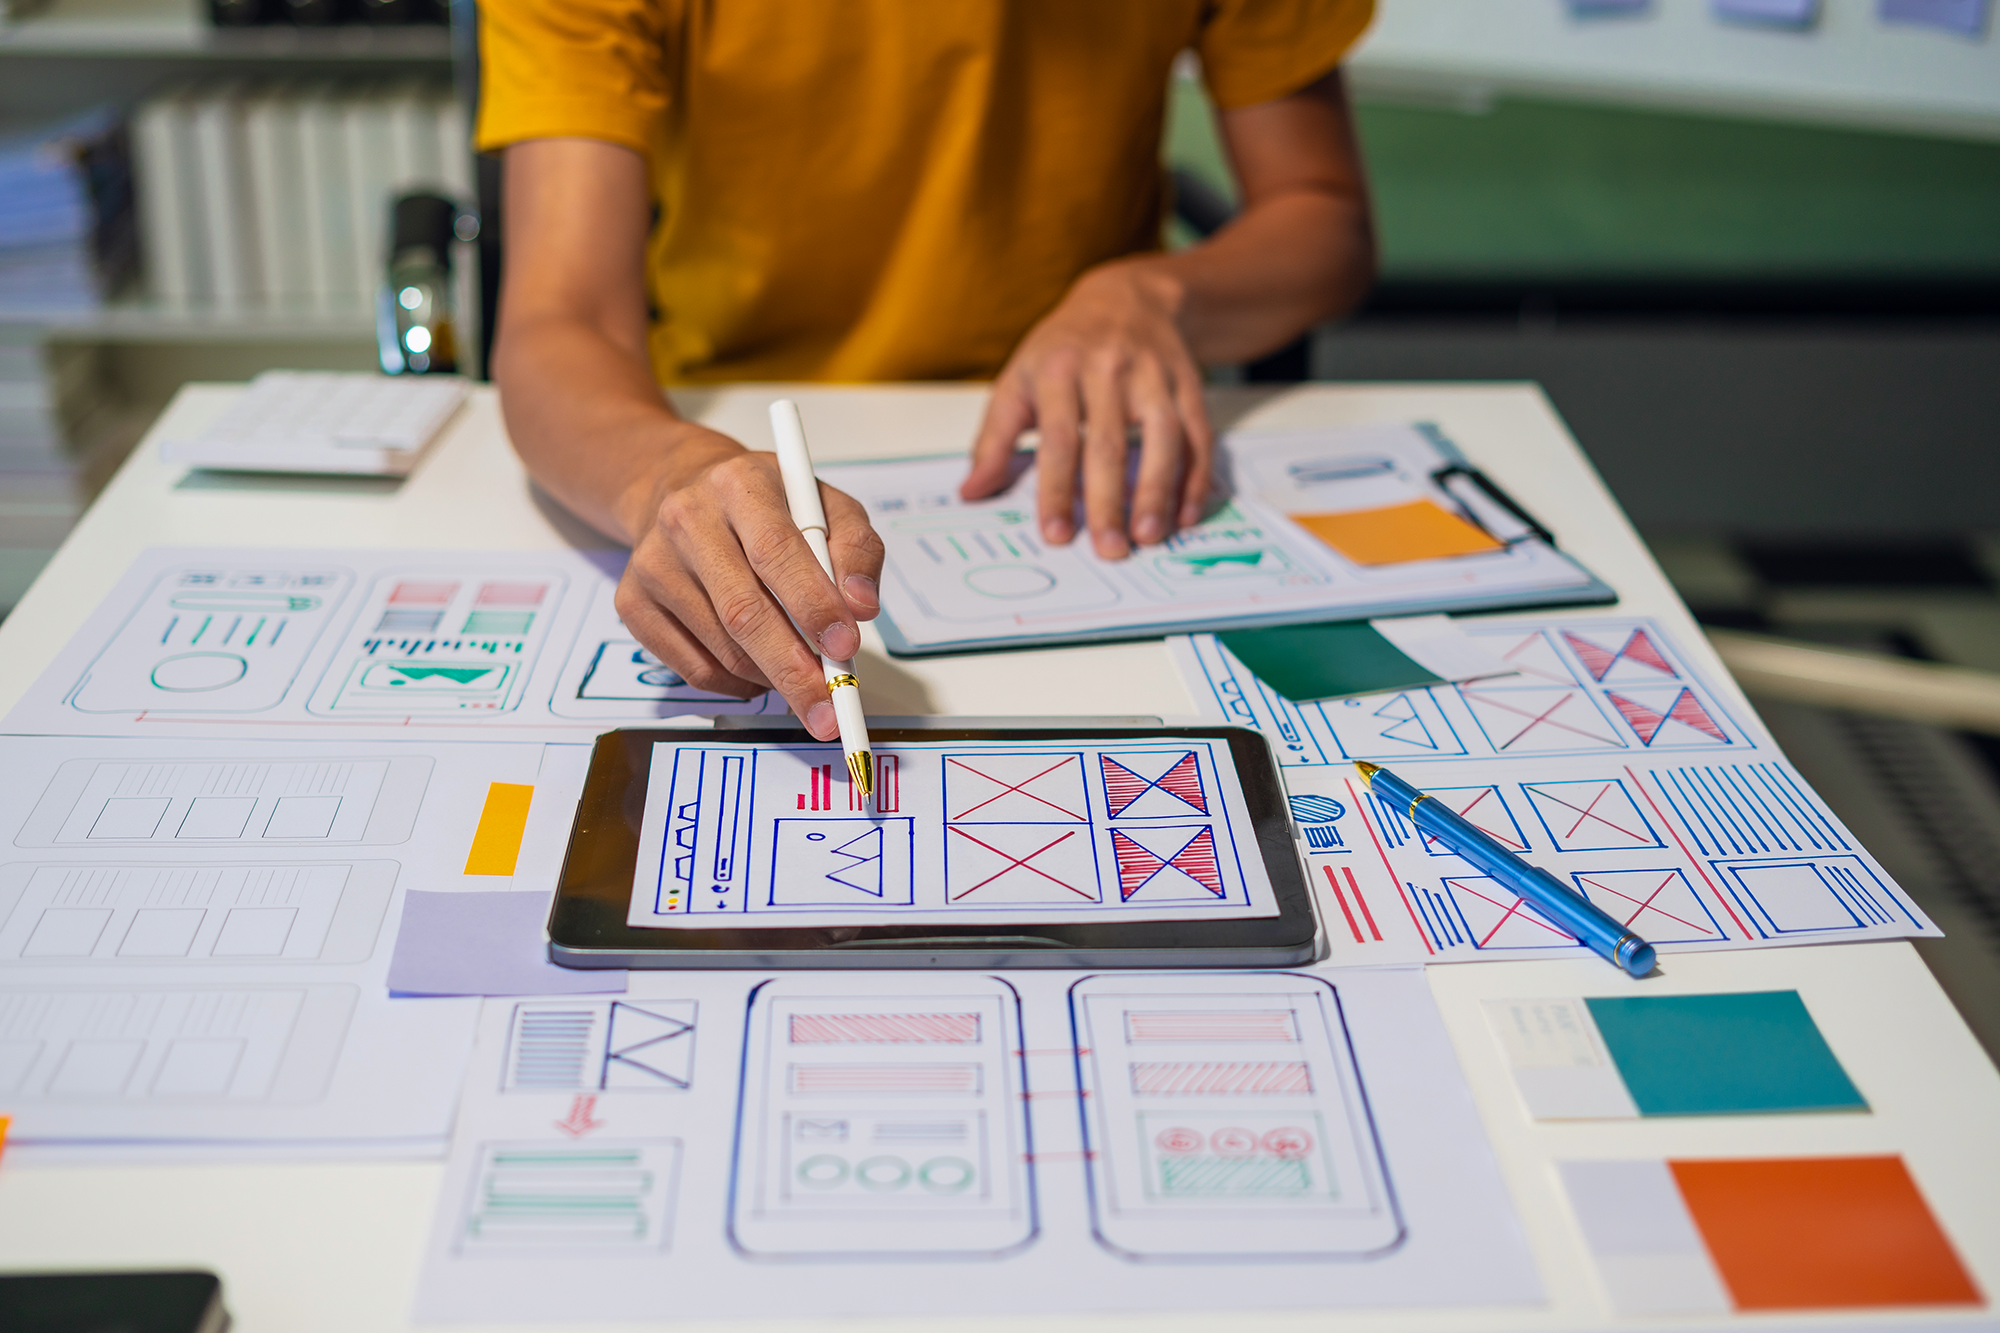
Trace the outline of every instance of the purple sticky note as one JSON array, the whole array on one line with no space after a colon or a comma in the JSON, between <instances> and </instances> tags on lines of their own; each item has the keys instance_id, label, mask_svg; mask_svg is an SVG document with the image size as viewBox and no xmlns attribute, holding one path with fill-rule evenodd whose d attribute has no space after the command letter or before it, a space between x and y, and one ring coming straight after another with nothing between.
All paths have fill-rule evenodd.
<instances>
[{"instance_id":1,"label":"purple sticky note","mask_svg":"<svg viewBox=\"0 0 2000 1333\"><path fill-rule=\"evenodd\" d=\"M551 901L547 894L525 891L442 892L410 890L406 895L401 922L389 968L388 989L395 996L486 996L621 993L628 989L625 970L583 970L560 967L547 960L544 926Z\"/></svg>"},{"instance_id":2,"label":"purple sticky note","mask_svg":"<svg viewBox=\"0 0 2000 1333\"><path fill-rule=\"evenodd\" d=\"M1717 18L1727 21L1780 27L1809 28L1817 19L1820 0L1711 0L1712 11Z\"/></svg>"},{"instance_id":3,"label":"purple sticky note","mask_svg":"<svg viewBox=\"0 0 2000 1333\"><path fill-rule=\"evenodd\" d=\"M1882 21L1932 26L1967 37L1979 37L1984 31L1988 22L1989 0L1880 0L1878 14Z\"/></svg>"}]
</instances>

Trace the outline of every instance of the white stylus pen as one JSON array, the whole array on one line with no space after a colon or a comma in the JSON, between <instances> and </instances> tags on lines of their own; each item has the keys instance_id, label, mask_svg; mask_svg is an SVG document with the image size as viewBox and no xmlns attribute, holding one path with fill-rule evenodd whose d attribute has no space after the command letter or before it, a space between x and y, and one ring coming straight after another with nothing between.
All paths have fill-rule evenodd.
<instances>
[{"instance_id":1,"label":"white stylus pen","mask_svg":"<svg viewBox=\"0 0 2000 1333\"><path fill-rule=\"evenodd\" d=\"M798 408L790 399L773 401L769 411L784 488L791 515L830 580L835 578L829 551L826 520ZM838 724L841 742L852 781L865 797L873 794L872 750L854 664L820 654Z\"/></svg>"}]
</instances>

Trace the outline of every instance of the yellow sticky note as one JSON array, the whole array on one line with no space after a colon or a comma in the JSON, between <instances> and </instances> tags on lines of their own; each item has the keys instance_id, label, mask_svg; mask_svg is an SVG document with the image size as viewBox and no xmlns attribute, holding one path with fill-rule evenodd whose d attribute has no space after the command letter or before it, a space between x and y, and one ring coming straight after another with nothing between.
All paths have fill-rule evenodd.
<instances>
[{"instance_id":1,"label":"yellow sticky note","mask_svg":"<svg viewBox=\"0 0 2000 1333\"><path fill-rule=\"evenodd\" d=\"M1502 549L1504 545L1473 524L1425 498L1393 506L1327 514L1292 514L1291 519L1357 565L1375 566L1490 552Z\"/></svg>"},{"instance_id":2,"label":"yellow sticky note","mask_svg":"<svg viewBox=\"0 0 2000 1333\"><path fill-rule=\"evenodd\" d=\"M530 785L494 782L490 785L464 869L465 875L489 875L510 876L514 873L534 788Z\"/></svg>"}]
</instances>

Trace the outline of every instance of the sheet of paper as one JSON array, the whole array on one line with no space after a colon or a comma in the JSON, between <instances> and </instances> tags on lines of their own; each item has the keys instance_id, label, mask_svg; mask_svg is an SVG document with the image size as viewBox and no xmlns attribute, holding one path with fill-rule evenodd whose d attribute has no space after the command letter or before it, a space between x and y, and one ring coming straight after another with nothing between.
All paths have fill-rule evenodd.
<instances>
[{"instance_id":1,"label":"sheet of paper","mask_svg":"<svg viewBox=\"0 0 2000 1333\"><path fill-rule=\"evenodd\" d=\"M1868 1111L1868 1104L1843 1069L1796 991L1711 994L1488 1000L1485 1009L1531 1115L1541 1120Z\"/></svg>"},{"instance_id":2,"label":"sheet of paper","mask_svg":"<svg viewBox=\"0 0 2000 1333\"><path fill-rule=\"evenodd\" d=\"M13 1153L53 1157L267 1154L281 1148L311 1155L391 1155L442 1150L477 1010L475 1000L389 1000L385 983L394 932L409 885L487 888L512 881L461 873L490 786L541 782L542 745L0 737L0 1063L0 1109L14 1117ZM556 834L541 820L528 833L541 842ZM538 865L551 855L537 844L527 850ZM573 788L546 802L567 809Z\"/></svg>"},{"instance_id":3,"label":"sheet of paper","mask_svg":"<svg viewBox=\"0 0 2000 1333\"><path fill-rule=\"evenodd\" d=\"M1755 716L1726 708L1657 623L1627 619L1472 621L1465 628L1516 669L1513 675L1315 704L1295 705L1262 684L1206 635L1170 643L1205 719L1246 725L1266 734L1279 758L1336 960L1343 964L1581 955L1575 940L1368 793L1351 760L1384 764L1557 876L1665 952L1934 935L1938 931L1790 766Z\"/></svg>"},{"instance_id":4,"label":"sheet of paper","mask_svg":"<svg viewBox=\"0 0 2000 1333\"><path fill-rule=\"evenodd\" d=\"M1221 742L1135 737L1113 743L917 742L877 751L877 791L866 799L851 785L837 745L656 745L646 797L629 924L709 929L734 917L744 925L1001 924L1062 920L1132 921L1271 916L1279 911L1229 750Z\"/></svg>"},{"instance_id":5,"label":"sheet of paper","mask_svg":"<svg viewBox=\"0 0 2000 1333\"><path fill-rule=\"evenodd\" d=\"M1557 1165L1606 1294L1619 1314L1637 1315L1977 1306L1986 1303L1900 1156L1565 1161Z\"/></svg>"},{"instance_id":6,"label":"sheet of paper","mask_svg":"<svg viewBox=\"0 0 2000 1333\"><path fill-rule=\"evenodd\" d=\"M1986 31L1991 0L1878 0L1878 15L1884 23L1903 23L1935 27L1967 38L1979 38Z\"/></svg>"},{"instance_id":7,"label":"sheet of paper","mask_svg":"<svg viewBox=\"0 0 2000 1333\"><path fill-rule=\"evenodd\" d=\"M645 973L621 999L488 1000L416 1307L423 1320L596 1320L1078 1311L1487 1305L1537 1302L1540 1284L1421 973L1366 969L1354 974Z\"/></svg>"},{"instance_id":8,"label":"sheet of paper","mask_svg":"<svg viewBox=\"0 0 2000 1333\"><path fill-rule=\"evenodd\" d=\"M618 619L612 601L623 552L477 552L156 548L146 551L6 718L7 731L41 734L464 737L551 739L695 715L786 711L769 694L747 703L694 689L638 646Z\"/></svg>"},{"instance_id":9,"label":"sheet of paper","mask_svg":"<svg viewBox=\"0 0 2000 1333\"><path fill-rule=\"evenodd\" d=\"M893 651L927 653L966 647L1141 636L1199 625L1223 627L1461 609L1580 597L1598 586L1588 573L1541 540L1527 536L1504 546L1458 515L1462 507L1432 475L1457 460L1433 435L1405 424L1299 432L1241 432L1223 437L1217 465L1233 496L1202 523L1120 561L1099 560L1083 540L1055 548L1042 543L1035 520L1033 468L997 498L967 503L955 495L966 464L958 457L826 466L822 475L863 502L886 545L882 629Z\"/></svg>"},{"instance_id":10,"label":"sheet of paper","mask_svg":"<svg viewBox=\"0 0 2000 1333\"><path fill-rule=\"evenodd\" d=\"M514 891L436 892L412 890L406 894L387 978L389 993L399 996L493 996L623 992L628 982L624 970L583 970L560 967L548 960L544 927L551 901L549 895Z\"/></svg>"}]
</instances>

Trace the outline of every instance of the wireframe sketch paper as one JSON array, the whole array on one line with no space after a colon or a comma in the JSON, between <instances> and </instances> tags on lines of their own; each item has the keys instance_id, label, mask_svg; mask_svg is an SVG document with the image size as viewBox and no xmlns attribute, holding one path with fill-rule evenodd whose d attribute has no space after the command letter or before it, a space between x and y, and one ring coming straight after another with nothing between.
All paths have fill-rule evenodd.
<instances>
[{"instance_id":1,"label":"wireframe sketch paper","mask_svg":"<svg viewBox=\"0 0 2000 1333\"><path fill-rule=\"evenodd\" d=\"M964 460L947 458L826 466L822 475L863 502L887 549L880 628L893 653L910 654L1156 635L1196 627L1214 629L1560 602L1609 600L1610 591L1472 481L1457 450L1432 428L1398 424L1309 431L1233 433L1218 445L1218 473L1230 496L1202 523L1120 561L1101 560L1082 539L1060 548L1043 544L1035 518L1032 467L1000 497L970 503L956 498Z\"/></svg>"},{"instance_id":2,"label":"wireframe sketch paper","mask_svg":"<svg viewBox=\"0 0 2000 1333\"><path fill-rule=\"evenodd\" d=\"M8 730L46 734L327 736L483 735L495 738L550 738L693 715L785 711L772 695L747 702L698 690L641 648L618 619L612 600L624 553L203 549L159 548L146 551L8 716Z\"/></svg>"},{"instance_id":3,"label":"wireframe sketch paper","mask_svg":"<svg viewBox=\"0 0 2000 1333\"><path fill-rule=\"evenodd\" d=\"M1257 728L1270 739L1281 766L1337 962L1442 961L1583 954L1573 938L1369 794L1350 761L1383 763L1564 881L1666 952L1933 935L1940 933L1792 768L1755 716L1724 705L1660 626L1648 620L1476 621L1466 628L1517 669L1513 675L1313 704L1293 704L1260 682L1208 635L1173 641L1171 648L1206 718Z\"/></svg>"},{"instance_id":4,"label":"wireframe sketch paper","mask_svg":"<svg viewBox=\"0 0 2000 1333\"><path fill-rule=\"evenodd\" d=\"M474 1000L390 1001L384 981L407 888L491 886L495 878L461 874L491 784L540 782L541 744L0 737L0 1044L0 1102L14 1119L9 1151L65 1157L301 1152L366 1155L440 1152L477 1011Z\"/></svg>"},{"instance_id":5,"label":"wireframe sketch paper","mask_svg":"<svg viewBox=\"0 0 2000 1333\"><path fill-rule=\"evenodd\" d=\"M651 761L629 924L711 929L733 918L741 925L992 924L1079 919L1128 921L1270 916L1279 911L1229 749L1220 741L1134 738L1112 742L916 742L877 751L877 791L866 799L850 784L838 746L657 744Z\"/></svg>"},{"instance_id":6,"label":"wireframe sketch paper","mask_svg":"<svg viewBox=\"0 0 2000 1333\"><path fill-rule=\"evenodd\" d=\"M1439 1306L1536 1302L1541 1289L1453 1054L1419 972L1376 968L1355 973L944 973L638 974L626 997L487 1000L415 1313L423 1320L622 1319L1175 1309Z\"/></svg>"}]
</instances>

